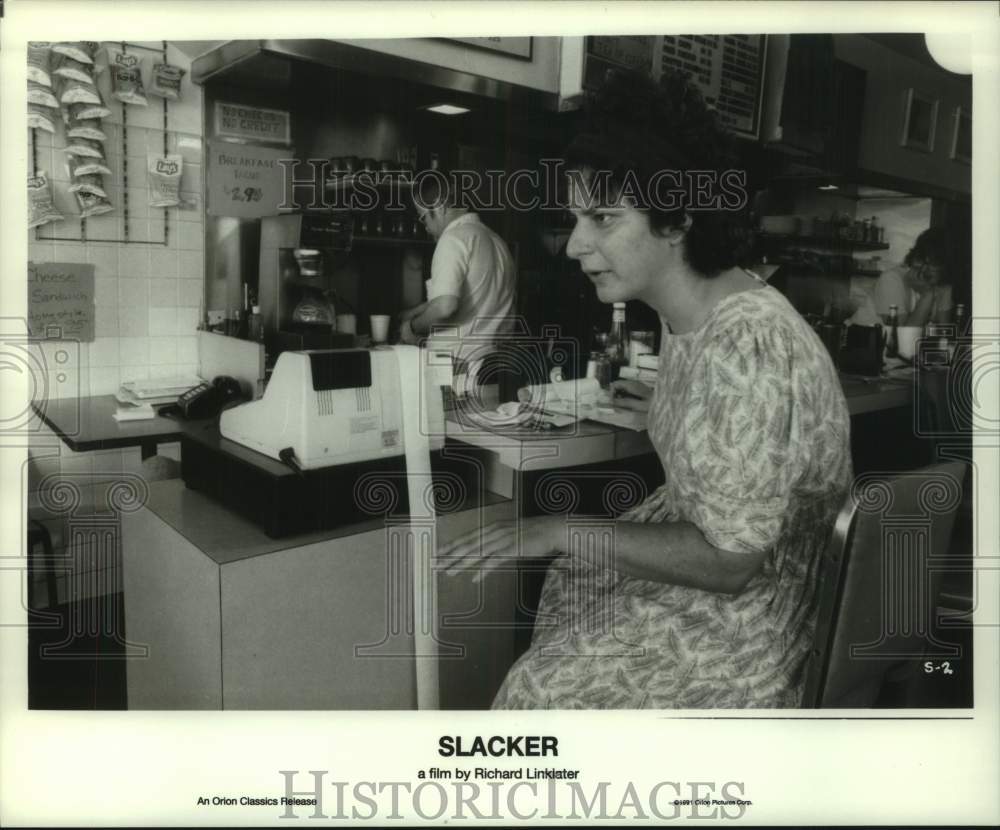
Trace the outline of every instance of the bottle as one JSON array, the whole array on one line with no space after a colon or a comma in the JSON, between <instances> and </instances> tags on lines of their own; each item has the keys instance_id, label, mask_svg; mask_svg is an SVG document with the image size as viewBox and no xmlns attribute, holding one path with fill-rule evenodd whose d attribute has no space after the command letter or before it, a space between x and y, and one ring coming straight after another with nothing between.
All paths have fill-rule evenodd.
<instances>
[{"instance_id":1,"label":"bottle","mask_svg":"<svg viewBox=\"0 0 1000 830\"><path fill-rule=\"evenodd\" d=\"M889 330L886 348L886 356L893 358L898 357L899 353L898 336L898 307L895 305L890 305L888 322Z\"/></svg>"},{"instance_id":2,"label":"bottle","mask_svg":"<svg viewBox=\"0 0 1000 830\"><path fill-rule=\"evenodd\" d=\"M611 381L616 380L619 375L620 368L628 364L627 339L624 302L617 302L613 304L612 323L608 336L608 341L606 351L611 368Z\"/></svg>"},{"instance_id":3,"label":"bottle","mask_svg":"<svg viewBox=\"0 0 1000 830\"><path fill-rule=\"evenodd\" d=\"M968 323L966 308L964 304L960 303L955 305L954 320L954 330L956 339L965 336Z\"/></svg>"},{"instance_id":4,"label":"bottle","mask_svg":"<svg viewBox=\"0 0 1000 830\"><path fill-rule=\"evenodd\" d=\"M259 305L253 305L251 308L251 315L249 320L248 335L248 339L258 342L263 341L263 328Z\"/></svg>"}]
</instances>

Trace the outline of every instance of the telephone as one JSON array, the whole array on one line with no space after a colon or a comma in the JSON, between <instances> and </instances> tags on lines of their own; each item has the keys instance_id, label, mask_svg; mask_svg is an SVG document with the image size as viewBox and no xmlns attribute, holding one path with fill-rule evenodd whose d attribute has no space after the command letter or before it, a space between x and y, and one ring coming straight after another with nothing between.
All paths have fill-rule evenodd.
<instances>
[{"instance_id":1,"label":"telephone","mask_svg":"<svg viewBox=\"0 0 1000 830\"><path fill-rule=\"evenodd\" d=\"M179 396L176 404L160 414L177 415L186 419L203 419L214 418L229 403L246 399L237 380L228 376L218 376L210 382L204 382L190 389Z\"/></svg>"}]
</instances>

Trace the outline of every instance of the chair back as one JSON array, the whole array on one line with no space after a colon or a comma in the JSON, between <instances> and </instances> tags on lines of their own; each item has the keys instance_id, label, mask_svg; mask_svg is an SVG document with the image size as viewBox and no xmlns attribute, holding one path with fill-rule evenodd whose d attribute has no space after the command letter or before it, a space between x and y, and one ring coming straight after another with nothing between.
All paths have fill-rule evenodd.
<instances>
[{"instance_id":1,"label":"chair back","mask_svg":"<svg viewBox=\"0 0 1000 830\"><path fill-rule=\"evenodd\" d=\"M935 641L932 626L940 584L941 562L947 551L966 468L962 462L949 462L891 475L867 474L858 477L835 525L831 542L824 557L814 646L807 668L803 707L872 707L887 675L902 667L912 667L931 654L949 653L950 645Z\"/></svg>"}]
</instances>

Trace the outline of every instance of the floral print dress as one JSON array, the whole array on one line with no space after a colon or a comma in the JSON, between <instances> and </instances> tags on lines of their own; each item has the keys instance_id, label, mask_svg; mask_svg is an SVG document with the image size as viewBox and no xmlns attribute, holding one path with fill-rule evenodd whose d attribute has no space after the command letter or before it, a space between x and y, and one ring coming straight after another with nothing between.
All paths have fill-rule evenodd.
<instances>
[{"instance_id":1,"label":"floral print dress","mask_svg":"<svg viewBox=\"0 0 1000 830\"><path fill-rule=\"evenodd\" d=\"M731 595L629 577L567 557L557 558L546 579L531 647L512 667L494 701L494 708L774 708L800 705L804 666L814 634L820 560L850 486L849 415L836 371L820 339L777 290L764 287L725 296L698 330L680 335L664 333L657 380L649 412L648 432L665 472L665 483L640 504L618 517L621 522L692 522L712 546L738 554L767 552L762 567L740 594Z\"/></svg>"}]
</instances>

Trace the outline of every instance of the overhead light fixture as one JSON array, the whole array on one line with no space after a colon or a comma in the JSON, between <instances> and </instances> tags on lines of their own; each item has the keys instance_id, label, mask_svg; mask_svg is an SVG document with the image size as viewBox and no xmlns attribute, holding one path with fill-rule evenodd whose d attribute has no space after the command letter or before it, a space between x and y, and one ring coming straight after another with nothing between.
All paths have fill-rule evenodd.
<instances>
[{"instance_id":1,"label":"overhead light fixture","mask_svg":"<svg viewBox=\"0 0 1000 830\"><path fill-rule=\"evenodd\" d=\"M824 191L835 191L839 189L837 185L831 184L826 184L818 187L819 190Z\"/></svg>"},{"instance_id":2,"label":"overhead light fixture","mask_svg":"<svg viewBox=\"0 0 1000 830\"><path fill-rule=\"evenodd\" d=\"M468 108L446 103L434 105L425 107L426 110L432 112L445 115L456 115L466 113L470 111Z\"/></svg>"}]
</instances>

